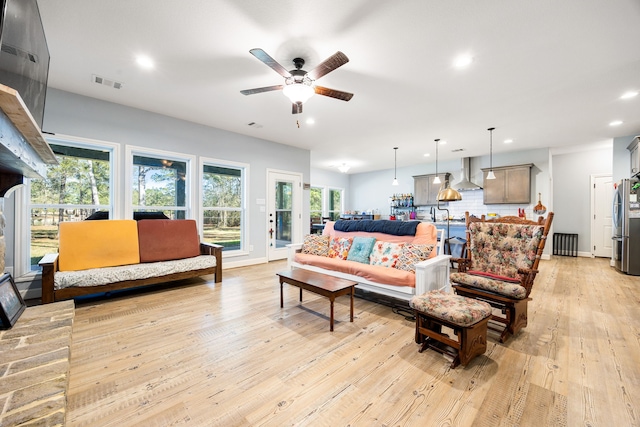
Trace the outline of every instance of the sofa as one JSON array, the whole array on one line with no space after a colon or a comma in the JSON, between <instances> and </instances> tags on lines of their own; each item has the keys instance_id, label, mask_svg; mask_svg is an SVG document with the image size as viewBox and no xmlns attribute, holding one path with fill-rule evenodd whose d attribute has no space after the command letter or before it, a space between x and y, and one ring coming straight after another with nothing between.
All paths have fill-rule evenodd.
<instances>
[{"instance_id":1,"label":"sofa","mask_svg":"<svg viewBox=\"0 0 640 427\"><path fill-rule=\"evenodd\" d=\"M322 235L307 235L303 243L288 244L288 268L300 268L358 282L356 287L363 291L403 300L410 300L412 296L438 289L450 292L449 275L450 256L439 253L438 246L437 230L434 224L416 221L407 222L384 220L340 220L326 222ZM373 244L367 256L367 246Z\"/></svg>"},{"instance_id":2,"label":"sofa","mask_svg":"<svg viewBox=\"0 0 640 427\"><path fill-rule=\"evenodd\" d=\"M222 246L200 242L195 220L177 220L148 219L139 221L131 220L103 220L59 223L59 252L45 255L38 264L42 267L42 302L47 303L79 296L143 286L213 274L217 283L222 281Z\"/></svg>"}]
</instances>

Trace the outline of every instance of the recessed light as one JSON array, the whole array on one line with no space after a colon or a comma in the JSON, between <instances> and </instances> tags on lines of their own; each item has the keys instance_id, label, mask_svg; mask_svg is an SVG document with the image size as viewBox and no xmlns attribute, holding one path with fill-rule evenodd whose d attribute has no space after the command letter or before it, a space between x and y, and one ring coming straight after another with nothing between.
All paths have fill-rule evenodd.
<instances>
[{"instance_id":1,"label":"recessed light","mask_svg":"<svg viewBox=\"0 0 640 427\"><path fill-rule=\"evenodd\" d=\"M149 57L147 56L141 55L136 57L136 63L142 68L146 69L150 69L154 68L154 64L153 60Z\"/></svg>"},{"instance_id":2,"label":"recessed light","mask_svg":"<svg viewBox=\"0 0 640 427\"><path fill-rule=\"evenodd\" d=\"M439 143L440 145L444 145L448 143L447 142L446 140L440 140Z\"/></svg>"},{"instance_id":3,"label":"recessed light","mask_svg":"<svg viewBox=\"0 0 640 427\"><path fill-rule=\"evenodd\" d=\"M430 157L430 153L426 153L425 152L424 157Z\"/></svg>"},{"instance_id":4,"label":"recessed light","mask_svg":"<svg viewBox=\"0 0 640 427\"><path fill-rule=\"evenodd\" d=\"M315 123L315 119L311 118L309 118L306 120L306 124L307 124L311 125Z\"/></svg>"},{"instance_id":5,"label":"recessed light","mask_svg":"<svg viewBox=\"0 0 640 427\"><path fill-rule=\"evenodd\" d=\"M616 120L611 122L610 121L609 126L618 126L622 124L623 122L620 120Z\"/></svg>"},{"instance_id":6,"label":"recessed light","mask_svg":"<svg viewBox=\"0 0 640 427\"><path fill-rule=\"evenodd\" d=\"M627 91L629 92L625 92L620 98L621 99L629 99L637 96L638 95L638 91Z\"/></svg>"},{"instance_id":7,"label":"recessed light","mask_svg":"<svg viewBox=\"0 0 640 427\"><path fill-rule=\"evenodd\" d=\"M508 139L504 140L505 145L506 144L509 144L513 142L513 139Z\"/></svg>"},{"instance_id":8,"label":"recessed light","mask_svg":"<svg viewBox=\"0 0 640 427\"><path fill-rule=\"evenodd\" d=\"M456 68L464 68L468 66L473 62L473 58L471 55L467 54L463 54L455 58L454 63L453 63Z\"/></svg>"}]
</instances>

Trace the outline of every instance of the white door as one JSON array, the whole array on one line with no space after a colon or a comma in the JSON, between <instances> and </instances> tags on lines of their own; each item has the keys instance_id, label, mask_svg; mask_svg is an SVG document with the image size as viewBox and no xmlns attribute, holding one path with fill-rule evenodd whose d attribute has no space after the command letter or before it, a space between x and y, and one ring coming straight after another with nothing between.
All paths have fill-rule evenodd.
<instances>
[{"instance_id":1,"label":"white door","mask_svg":"<svg viewBox=\"0 0 640 427\"><path fill-rule=\"evenodd\" d=\"M302 178L300 174L277 171L267 171L268 175L268 198L267 231L268 257L269 261L287 258L287 244L302 241L302 184Z\"/></svg>"},{"instance_id":2,"label":"white door","mask_svg":"<svg viewBox=\"0 0 640 427\"><path fill-rule=\"evenodd\" d=\"M592 252L592 256L612 258L612 240L613 230L612 209L614 189L611 175L594 175L591 177L592 189L591 203L592 209L591 246Z\"/></svg>"}]
</instances>

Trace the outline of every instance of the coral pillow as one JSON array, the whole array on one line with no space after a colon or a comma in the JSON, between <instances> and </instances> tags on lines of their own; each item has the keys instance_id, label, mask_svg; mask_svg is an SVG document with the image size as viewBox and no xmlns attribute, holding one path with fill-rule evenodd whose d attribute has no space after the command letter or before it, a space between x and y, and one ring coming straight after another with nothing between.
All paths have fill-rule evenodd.
<instances>
[{"instance_id":1,"label":"coral pillow","mask_svg":"<svg viewBox=\"0 0 640 427\"><path fill-rule=\"evenodd\" d=\"M334 237L330 239L329 252L329 258L336 258L346 260L348 256L348 253L352 243L353 238L342 238Z\"/></svg>"},{"instance_id":2,"label":"coral pillow","mask_svg":"<svg viewBox=\"0 0 640 427\"><path fill-rule=\"evenodd\" d=\"M398 269L415 273L415 264L428 259L435 245L419 244L405 244L403 247L395 267Z\"/></svg>"},{"instance_id":3,"label":"coral pillow","mask_svg":"<svg viewBox=\"0 0 640 427\"><path fill-rule=\"evenodd\" d=\"M376 239L372 237L368 238L369 237L355 236L348 253L347 260L354 261L366 264L369 264L369 257L375 243Z\"/></svg>"},{"instance_id":4,"label":"coral pillow","mask_svg":"<svg viewBox=\"0 0 640 427\"><path fill-rule=\"evenodd\" d=\"M322 235L314 234L310 234L305 236L301 250L301 253L309 254L327 257L329 254L329 243L330 237Z\"/></svg>"},{"instance_id":5,"label":"coral pillow","mask_svg":"<svg viewBox=\"0 0 640 427\"><path fill-rule=\"evenodd\" d=\"M394 243L378 241L375 244L370 256L370 264L388 267L395 267L395 266L405 244L406 243Z\"/></svg>"}]
</instances>

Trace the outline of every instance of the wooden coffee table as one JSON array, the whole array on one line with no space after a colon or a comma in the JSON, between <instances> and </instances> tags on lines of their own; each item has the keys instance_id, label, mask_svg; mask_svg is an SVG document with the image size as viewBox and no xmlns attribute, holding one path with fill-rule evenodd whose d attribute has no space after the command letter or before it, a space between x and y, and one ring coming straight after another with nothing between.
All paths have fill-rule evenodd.
<instances>
[{"instance_id":1,"label":"wooden coffee table","mask_svg":"<svg viewBox=\"0 0 640 427\"><path fill-rule=\"evenodd\" d=\"M336 297L343 295L350 294L350 322L353 322L354 300L354 295L356 282L343 279L337 278L331 276L302 269L295 269L277 273L280 279L280 295L281 309L284 305L283 292L283 282L300 288L300 301L302 302L302 289L330 298L330 331L334 331L334 301Z\"/></svg>"}]
</instances>

